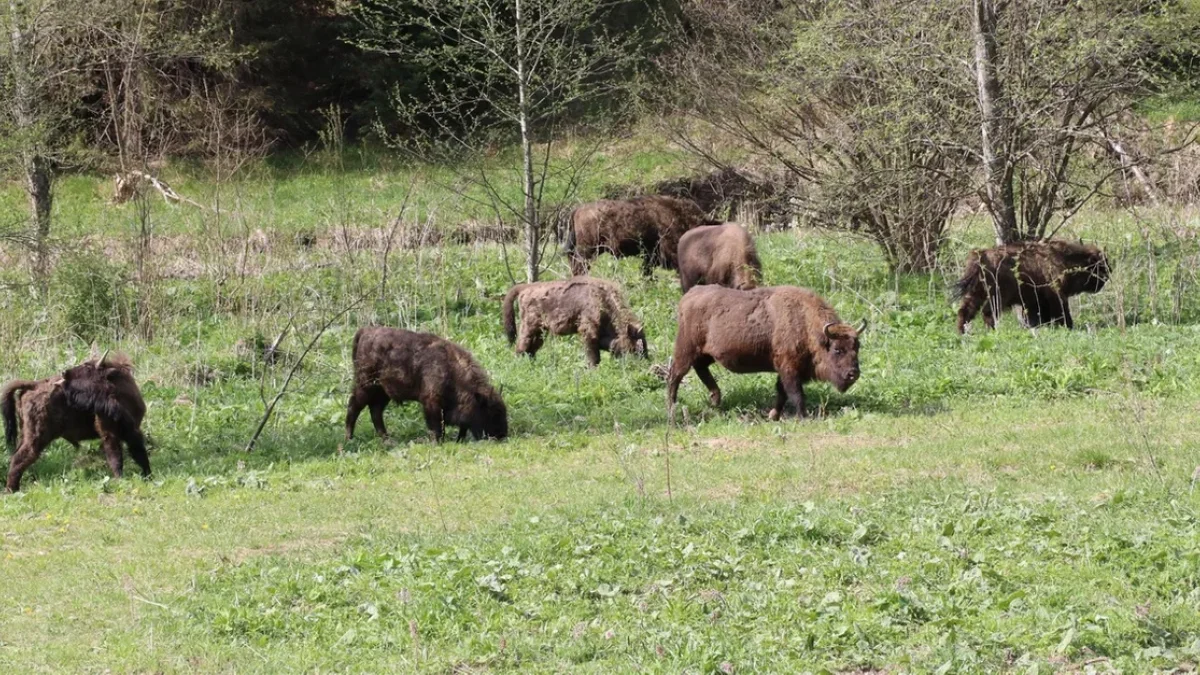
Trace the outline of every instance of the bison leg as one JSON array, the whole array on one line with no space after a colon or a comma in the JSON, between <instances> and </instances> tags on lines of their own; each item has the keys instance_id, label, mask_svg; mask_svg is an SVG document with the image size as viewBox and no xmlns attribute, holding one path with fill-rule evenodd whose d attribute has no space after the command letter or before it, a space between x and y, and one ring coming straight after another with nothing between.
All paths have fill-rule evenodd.
<instances>
[{"instance_id":1,"label":"bison leg","mask_svg":"<svg viewBox=\"0 0 1200 675\"><path fill-rule=\"evenodd\" d=\"M655 264L655 254L654 249L650 249L644 255L642 263L642 274L644 278L652 278Z\"/></svg>"},{"instance_id":2,"label":"bison leg","mask_svg":"<svg viewBox=\"0 0 1200 675\"><path fill-rule=\"evenodd\" d=\"M139 467L143 478L149 478L151 474L150 462L145 445L145 439L141 431L135 430L126 435L124 441L132 458Z\"/></svg>"},{"instance_id":3,"label":"bison leg","mask_svg":"<svg viewBox=\"0 0 1200 675\"><path fill-rule=\"evenodd\" d=\"M1074 324L1069 305L1069 298L1063 298L1062 301L1063 317L1063 321L1068 330L1073 330Z\"/></svg>"},{"instance_id":4,"label":"bison leg","mask_svg":"<svg viewBox=\"0 0 1200 675\"><path fill-rule=\"evenodd\" d=\"M24 472L40 457L42 450L31 443L21 442L11 459L6 484L6 490L14 493L18 491L20 482Z\"/></svg>"},{"instance_id":5,"label":"bison leg","mask_svg":"<svg viewBox=\"0 0 1200 675\"><path fill-rule=\"evenodd\" d=\"M957 329L960 334L965 334L965 326L973 320L978 312L978 304L976 299L970 296L964 296L958 311Z\"/></svg>"},{"instance_id":6,"label":"bison leg","mask_svg":"<svg viewBox=\"0 0 1200 675\"><path fill-rule=\"evenodd\" d=\"M590 265L588 260L577 253L569 257L569 264L572 276L580 276L588 274Z\"/></svg>"},{"instance_id":7,"label":"bison leg","mask_svg":"<svg viewBox=\"0 0 1200 675\"><path fill-rule=\"evenodd\" d=\"M776 397L774 405L768 414L768 419L772 421L778 420L784 411L787 401L787 393L785 389L781 378L777 377L775 385L776 391Z\"/></svg>"},{"instance_id":8,"label":"bison leg","mask_svg":"<svg viewBox=\"0 0 1200 675\"><path fill-rule=\"evenodd\" d=\"M123 450L119 438L114 434L108 431L101 431L101 446L106 459L107 463L114 478L121 478L123 475Z\"/></svg>"},{"instance_id":9,"label":"bison leg","mask_svg":"<svg viewBox=\"0 0 1200 675\"><path fill-rule=\"evenodd\" d=\"M677 349L674 358L672 359L667 381L667 393L668 413L672 422L674 418L674 408L677 401L677 394L680 383L692 366L692 359L690 354L683 354Z\"/></svg>"},{"instance_id":10,"label":"bison leg","mask_svg":"<svg viewBox=\"0 0 1200 675\"><path fill-rule=\"evenodd\" d=\"M423 404L423 411L426 424L429 431L435 443L439 443L443 440L445 432L445 422L440 405Z\"/></svg>"},{"instance_id":11,"label":"bison leg","mask_svg":"<svg viewBox=\"0 0 1200 675\"><path fill-rule=\"evenodd\" d=\"M589 368L596 368L600 362L600 339L594 336L585 336L583 340L584 344L586 360Z\"/></svg>"},{"instance_id":12,"label":"bison leg","mask_svg":"<svg viewBox=\"0 0 1200 675\"><path fill-rule=\"evenodd\" d=\"M994 329L996 324L996 316L995 305L989 301L983 307L982 311L985 324L989 329Z\"/></svg>"},{"instance_id":13,"label":"bison leg","mask_svg":"<svg viewBox=\"0 0 1200 675\"><path fill-rule=\"evenodd\" d=\"M698 376L710 393L710 403L715 407L720 407L722 396L716 381L709 368L713 360L709 357L703 357L696 360L693 367Z\"/></svg>"},{"instance_id":14,"label":"bison leg","mask_svg":"<svg viewBox=\"0 0 1200 675\"><path fill-rule=\"evenodd\" d=\"M358 418L363 408L367 406L368 398L365 391L356 387L352 392L349 399L345 424L345 441L348 442L353 439L354 431Z\"/></svg>"},{"instance_id":15,"label":"bison leg","mask_svg":"<svg viewBox=\"0 0 1200 675\"><path fill-rule=\"evenodd\" d=\"M794 405L796 417L805 418L807 415L805 395L800 379L796 373L787 371L779 371L778 383L783 389L787 396L787 399ZM785 410L781 407L778 407L778 415L782 416ZM777 405L779 403L777 395Z\"/></svg>"},{"instance_id":16,"label":"bison leg","mask_svg":"<svg viewBox=\"0 0 1200 675\"><path fill-rule=\"evenodd\" d=\"M378 437L386 441L389 437L384 421L384 412L389 401L386 397L380 397L373 400L369 403L369 411L373 425Z\"/></svg>"}]
</instances>

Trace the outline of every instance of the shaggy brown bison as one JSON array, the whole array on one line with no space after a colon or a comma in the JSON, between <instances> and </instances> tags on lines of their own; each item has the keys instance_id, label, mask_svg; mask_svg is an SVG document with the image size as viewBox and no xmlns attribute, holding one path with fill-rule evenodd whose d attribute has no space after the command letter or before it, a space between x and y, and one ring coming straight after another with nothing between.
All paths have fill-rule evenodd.
<instances>
[{"instance_id":1,"label":"shaggy brown bison","mask_svg":"<svg viewBox=\"0 0 1200 675\"><path fill-rule=\"evenodd\" d=\"M974 251L969 254L964 274L955 287L955 294L961 301L957 324L958 333L962 333L981 309L988 328L994 328L997 317L1008 307L1021 305L1028 326L1059 325L1074 328L1068 298L1085 292L1094 293L1102 290L1110 274L1109 263L1101 250L1094 246L1057 240L1021 243Z\"/></svg>"},{"instance_id":2,"label":"shaggy brown bison","mask_svg":"<svg viewBox=\"0 0 1200 675\"><path fill-rule=\"evenodd\" d=\"M469 431L476 439L507 437L507 410L499 394L494 390L482 368L466 349L435 335L385 327L374 326L361 328L356 334L353 345L354 388L349 400L346 422L346 441L352 439L356 422L364 407L369 407L372 421L378 436L388 438L382 414L389 402L418 401L422 406L426 424L435 441L441 442L447 425L459 426L458 441L463 441Z\"/></svg>"},{"instance_id":3,"label":"shaggy brown bison","mask_svg":"<svg viewBox=\"0 0 1200 675\"><path fill-rule=\"evenodd\" d=\"M132 365L124 356L105 356L82 363L56 377L35 381L15 381L8 383L0 393L0 411L4 420L7 444L16 449L10 461L6 490L18 491L22 474L37 460L52 441L62 438L77 446L81 441L99 439L109 467L115 477L123 476L123 442L144 476L149 477L151 470L141 426L146 407L132 373Z\"/></svg>"},{"instance_id":4,"label":"shaggy brown bison","mask_svg":"<svg viewBox=\"0 0 1200 675\"><path fill-rule=\"evenodd\" d=\"M573 275L582 275L588 272L591 260L605 251L618 257L643 255L642 271L645 276L650 276L655 265L674 270L677 265L676 251L679 240L683 233L697 226L717 223L708 218L693 201L666 196L651 195L622 200L602 200L582 205L575 209L568 218L564 247Z\"/></svg>"},{"instance_id":5,"label":"shaggy brown bison","mask_svg":"<svg viewBox=\"0 0 1200 675\"><path fill-rule=\"evenodd\" d=\"M842 322L832 308L811 290L788 286L767 287L744 291L714 286L699 286L686 293L680 303L678 314L679 329L668 377L668 409L672 416L679 384L692 367L710 392L710 401L715 407L720 405L721 393L709 368L715 361L734 373L777 372L775 405L770 414L772 420L783 414L785 404L791 402L800 418L807 414L803 384L814 379L829 382L841 392L846 391L860 376L858 353L860 336L866 328L866 321L857 329Z\"/></svg>"},{"instance_id":6,"label":"shaggy brown bison","mask_svg":"<svg viewBox=\"0 0 1200 675\"><path fill-rule=\"evenodd\" d=\"M686 293L694 285L711 284L746 290L757 287L761 283L762 267L752 237L746 229L734 222L720 225L702 226L688 231L680 239L678 247L678 265L682 290Z\"/></svg>"},{"instance_id":7,"label":"shaggy brown bison","mask_svg":"<svg viewBox=\"0 0 1200 675\"><path fill-rule=\"evenodd\" d=\"M616 284L591 277L574 277L570 279L515 285L506 295L503 302L504 331L510 344L516 343L516 352L534 357L543 344L546 332L556 335L580 334L583 338L588 365L593 368L599 364L601 350L607 350L616 357L634 353L645 358L648 354L645 334L641 324L633 315ZM519 304L521 319L519 338L513 304Z\"/></svg>"}]
</instances>

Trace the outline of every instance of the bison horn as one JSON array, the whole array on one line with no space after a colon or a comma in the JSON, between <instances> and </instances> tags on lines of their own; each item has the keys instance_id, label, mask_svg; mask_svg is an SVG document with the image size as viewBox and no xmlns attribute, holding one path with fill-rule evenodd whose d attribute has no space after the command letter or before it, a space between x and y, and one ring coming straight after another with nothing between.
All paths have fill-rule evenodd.
<instances>
[{"instance_id":1,"label":"bison horn","mask_svg":"<svg viewBox=\"0 0 1200 675\"><path fill-rule=\"evenodd\" d=\"M96 365L101 366L105 361L110 350L106 349L100 357L96 361Z\"/></svg>"},{"instance_id":2,"label":"bison horn","mask_svg":"<svg viewBox=\"0 0 1200 675\"><path fill-rule=\"evenodd\" d=\"M856 331L859 335L863 334L868 328L868 318L864 317L863 321Z\"/></svg>"},{"instance_id":3,"label":"bison horn","mask_svg":"<svg viewBox=\"0 0 1200 675\"><path fill-rule=\"evenodd\" d=\"M825 337L829 339L833 339L833 337L830 333L830 328L836 324L836 322L829 322L824 325L823 329L823 333Z\"/></svg>"}]
</instances>

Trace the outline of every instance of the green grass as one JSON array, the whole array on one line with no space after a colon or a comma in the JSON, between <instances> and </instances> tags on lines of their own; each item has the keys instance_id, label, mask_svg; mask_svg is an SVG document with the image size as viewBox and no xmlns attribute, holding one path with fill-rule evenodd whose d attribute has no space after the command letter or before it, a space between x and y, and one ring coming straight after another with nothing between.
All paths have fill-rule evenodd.
<instances>
[{"instance_id":1,"label":"green grass","mask_svg":"<svg viewBox=\"0 0 1200 675\"><path fill-rule=\"evenodd\" d=\"M7 672L842 672L1149 671L1191 666L1200 660L1200 502L1193 490L1200 439L1200 301L1193 287L1198 249L1186 234L1198 225L1187 212L1087 213L1071 233L1106 246L1115 276L1104 293L1077 301L1077 330L1024 331L1007 315L998 331L958 337L947 289L965 249L989 241L978 219L957 223L939 274L895 278L869 243L825 233L788 231L759 238L768 283L808 285L828 297L845 319L871 318L862 353L863 379L843 395L820 383L808 387L815 420L769 422L772 378L716 372L726 403L714 411L694 376L684 381L678 424L666 425L663 385L648 369L670 357L679 285L666 271L644 282L635 261L602 259L594 273L622 282L650 337L651 361L609 359L588 371L578 340L551 339L536 361L515 358L499 330L499 299L510 283L501 248L490 244L393 251L387 293L379 293L381 253L328 242L302 248L291 234L337 229L333 208L356 214L355 225L379 228L406 175L375 160L340 173L299 163L258 166L261 177L224 187L242 199L225 226L182 208L155 206L150 282L135 284L131 206L102 206L103 181L79 176L65 180L57 202L65 239L91 234L60 262L49 301L35 297L15 264L2 274L12 287L0 300L0 375L47 376L86 356L89 336L132 355L147 402L155 480L110 480L97 450L58 443L28 472L23 493L0 498L0 670ZM412 404L387 412L394 444L381 444L363 423L354 442L342 443L342 420L350 379L350 341L357 326L372 321L444 334L470 348L504 391L513 434L508 442L432 445ZM254 453L241 452L263 408L325 316L361 296L362 304L320 338ZM597 175L596 186L674 166L653 148ZM253 345L272 339L292 320L281 364L263 364ZM180 168L176 187L194 196L213 193L197 169ZM433 193L440 225L462 218ZM238 232L256 230L267 238L247 252Z\"/></svg>"}]
</instances>

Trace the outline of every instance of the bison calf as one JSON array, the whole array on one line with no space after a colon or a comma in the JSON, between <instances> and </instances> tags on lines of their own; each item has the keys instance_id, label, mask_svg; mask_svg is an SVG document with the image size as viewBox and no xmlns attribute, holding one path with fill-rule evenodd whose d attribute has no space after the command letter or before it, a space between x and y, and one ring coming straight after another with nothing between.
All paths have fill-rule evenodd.
<instances>
[{"instance_id":1,"label":"bison calf","mask_svg":"<svg viewBox=\"0 0 1200 675\"><path fill-rule=\"evenodd\" d=\"M491 385L485 373L469 352L454 343L430 334L378 326L361 328L356 334L353 345L354 388L349 400L346 422L346 441L352 439L357 419L364 407L369 407L372 421L378 436L388 438L382 414L389 402L418 401L422 407L426 424L435 441L441 442L447 425L459 426L458 441L463 441L469 431L476 439L490 438L503 439L508 433L506 405Z\"/></svg>"},{"instance_id":2,"label":"bison calf","mask_svg":"<svg viewBox=\"0 0 1200 675\"><path fill-rule=\"evenodd\" d=\"M15 381L8 383L0 393L0 411L4 420L7 444L17 447L10 461L6 490L17 492L23 474L55 439L62 438L77 446L81 441L99 439L109 467L115 477L121 477L123 472L123 442L146 478L151 472L141 425L147 408L132 374L132 364L122 356L105 356L81 364L56 377L35 381Z\"/></svg>"},{"instance_id":3,"label":"bison calf","mask_svg":"<svg viewBox=\"0 0 1200 675\"><path fill-rule=\"evenodd\" d=\"M678 314L679 329L668 377L668 409L672 419L679 384L692 367L710 392L710 401L715 407L720 405L721 393L709 368L715 361L734 373L777 372L775 405L770 414L772 420L783 414L786 403L791 402L800 418L807 414L803 384L814 379L828 382L843 393L859 379L859 339L866 326L865 322L857 329L842 322L832 308L816 294L806 289L788 286L767 287L745 291L713 286L699 286L686 293L680 302Z\"/></svg>"},{"instance_id":4,"label":"bison calf","mask_svg":"<svg viewBox=\"0 0 1200 675\"><path fill-rule=\"evenodd\" d=\"M680 238L678 248L678 263L681 286L684 293L695 285L710 284L745 290L757 287L761 282L762 268L753 239L746 229L734 222L720 225L702 226L688 231Z\"/></svg>"},{"instance_id":5,"label":"bison calf","mask_svg":"<svg viewBox=\"0 0 1200 675\"><path fill-rule=\"evenodd\" d=\"M506 295L503 302L504 331L510 344L516 343L516 352L534 357L543 344L546 332L556 335L580 334L583 338L588 365L593 368L599 364L601 350L605 350L616 356L635 354L644 357L648 356L646 338L641 323L636 320L621 294L620 288L615 283L588 277L575 277L564 281L552 281L515 285ZM514 305L518 305L520 312L519 340Z\"/></svg>"},{"instance_id":6,"label":"bison calf","mask_svg":"<svg viewBox=\"0 0 1200 675\"><path fill-rule=\"evenodd\" d=\"M985 324L993 329L998 315L1011 306L1020 305L1030 328L1045 325L1064 325L1069 329L1074 326L1069 306L1069 297L1083 293L1097 293L1103 288L1110 275L1110 268L1104 253L1098 247L1057 240L1021 243L974 251L969 254L964 274L955 287L955 293L961 300L957 324L958 333L963 333L966 327L982 309Z\"/></svg>"},{"instance_id":7,"label":"bison calf","mask_svg":"<svg viewBox=\"0 0 1200 675\"><path fill-rule=\"evenodd\" d=\"M582 205L575 209L568 218L564 246L573 276L587 274L591 261L602 253L607 252L617 257L641 255L643 259L642 271L644 276L650 276L655 265L674 270L677 266L677 245L683 233L697 226L713 224L693 201L668 196L652 195L623 200L602 200Z\"/></svg>"}]
</instances>

